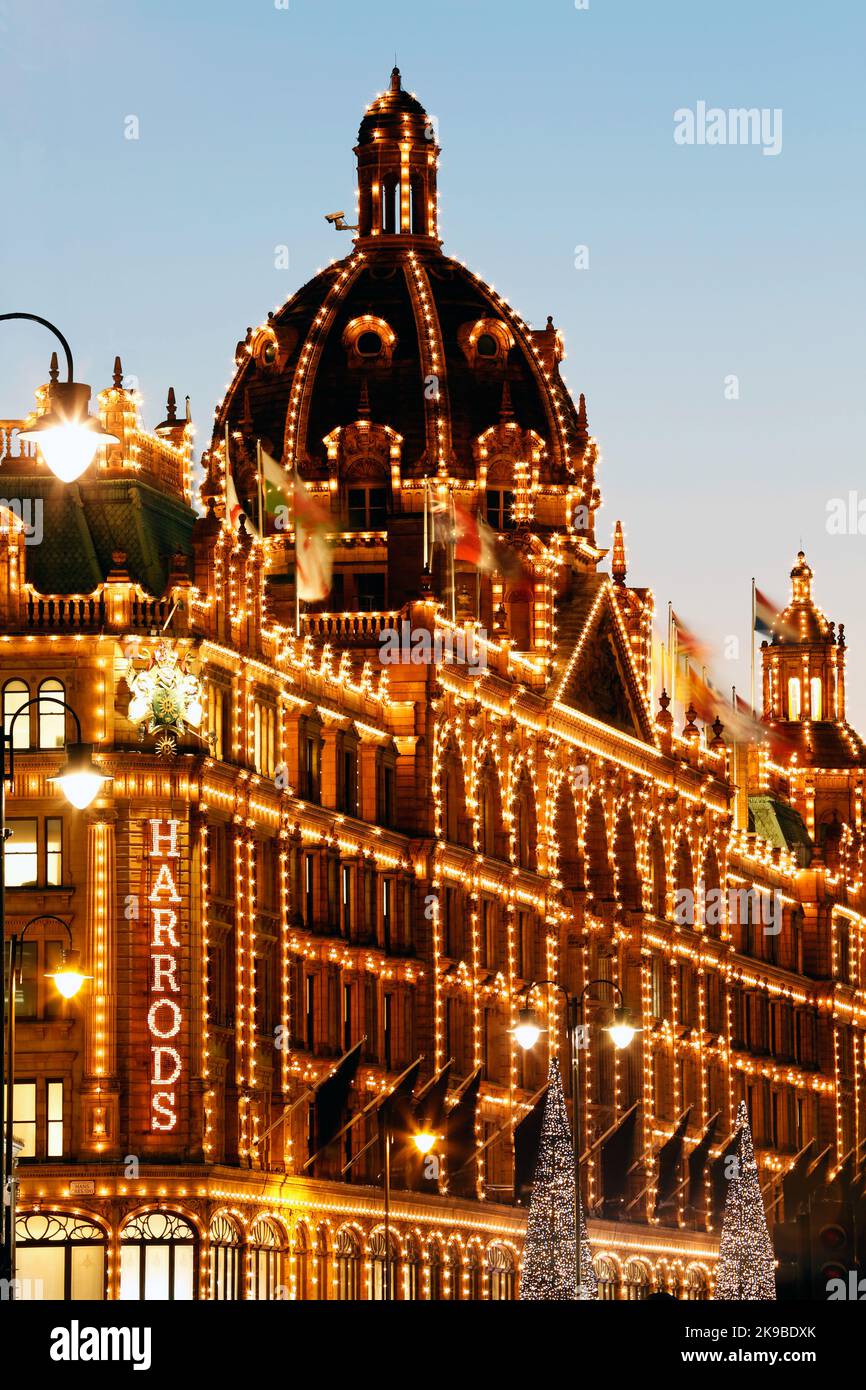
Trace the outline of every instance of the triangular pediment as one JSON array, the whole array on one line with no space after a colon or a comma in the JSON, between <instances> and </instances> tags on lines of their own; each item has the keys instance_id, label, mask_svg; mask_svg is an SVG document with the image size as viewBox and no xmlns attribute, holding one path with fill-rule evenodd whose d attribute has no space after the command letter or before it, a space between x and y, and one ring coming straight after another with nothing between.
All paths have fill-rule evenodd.
<instances>
[{"instance_id":1,"label":"triangular pediment","mask_svg":"<svg viewBox=\"0 0 866 1390\"><path fill-rule=\"evenodd\" d=\"M612 728L648 743L656 742L651 720L642 692L629 644L608 580L594 576L594 581L556 606L560 657L563 663L556 696L558 700Z\"/></svg>"}]
</instances>

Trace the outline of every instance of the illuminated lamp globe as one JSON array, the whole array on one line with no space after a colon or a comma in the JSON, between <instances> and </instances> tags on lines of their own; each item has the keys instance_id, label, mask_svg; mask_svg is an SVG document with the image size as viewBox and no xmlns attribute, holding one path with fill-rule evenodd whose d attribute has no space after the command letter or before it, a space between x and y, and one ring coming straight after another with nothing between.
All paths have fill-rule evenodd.
<instances>
[{"instance_id":1,"label":"illuminated lamp globe","mask_svg":"<svg viewBox=\"0 0 866 1390\"><path fill-rule=\"evenodd\" d=\"M621 1050L629 1046L637 1032L642 1031L631 1022L629 1011L623 1007L617 1007L614 1011L614 1023L604 1031L608 1033L617 1049Z\"/></svg>"},{"instance_id":2,"label":"illuminated lamp globe","mask_svg":"<svg viewBox=\"0 0 866 1390\"><path fill-rule=\"evenodd\" d=\"M93 762L91 744L76 744L70 746L66 765L62 771L47 780L56 782L71 805L80 810L86 809L100 792L104 784L111 779L102 773Z\"/></svg>"},{"instance_id":3,"label":"illuminated lamp globe","mask_svg":"<svg viewBox=\"0 0 866 1390\"><path fill-rule=\"evenodd\" d=\"M104 430L99 420L89 415L87 407L90 397L90 387L84 384L51 382L48 411L37 418L31 427L20 432L19 439L37 445L47 465L59 480L65 483L73 482L82 475L92 462L98 448L106 444L119 442L116 436Z\"/></svg>"},{"instance_id":4,"label":"illuminated lamp globe","mask_svg":"<svg viewBox=\"0 0 866 1390\"><path fill-rule=\"evenodd\" d=\"M437 1136L431 1132L426 1131L422 1131L413 1135L413 1143L418 1152L422 1154L428 1154L433 1147L436 1141Z\"/></svg>"},{"instance_id":5,"label":"illuminated lamp globe","mask_svg":"<svg viewBox=\"0 0 866 1390\"><path fill-rule=\"evenodd\" d=\"M64 951L60 965L56 971L46 973L46 978L53 980L60 994L66 999L70 999L77 995L86 979L93 978L81 972L80 959L80 951Z\"/></svg>"},{"instance_id":6,"label":"illuminated lamp globe","mask_svg":"<svg viewBox=\"0 0 866 1390\"><path fill-rule=\"evenodd\" d=\"M530 1050L536 1045L544 1030L540 1024L537 1016L532 1009L520 1009L518 1017L518 1021L512 1032L519 1046L526 1051Z\"/></svg>"}]
</instances>

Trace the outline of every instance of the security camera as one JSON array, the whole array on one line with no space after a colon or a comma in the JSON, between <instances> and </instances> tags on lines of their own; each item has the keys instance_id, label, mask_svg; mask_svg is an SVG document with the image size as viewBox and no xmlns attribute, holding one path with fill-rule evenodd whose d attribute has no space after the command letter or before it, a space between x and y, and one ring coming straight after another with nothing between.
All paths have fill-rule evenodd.
<instances>
[{"instance_id":1,"label":"security camera","mask_svg":"<svg viewBox=\"0 0 866 1390\"><path fill-rule=\"evenodd\" d=\"M325 215L325 220L330 223L337 225L344 219L345 215L344 211L338 211Z\"/></svg>"},{"instance_id":2,"label":"security camera","mask_svg":"<svg viewBox=\"0 0 866 1390\"><path fill-rule=\"evenodd\" d=\"M358 230L357 224L350 224L346 223L344 210L325 215L325 220L329 223L333 225L335 230Z\"/></svg>"}]
</instances>

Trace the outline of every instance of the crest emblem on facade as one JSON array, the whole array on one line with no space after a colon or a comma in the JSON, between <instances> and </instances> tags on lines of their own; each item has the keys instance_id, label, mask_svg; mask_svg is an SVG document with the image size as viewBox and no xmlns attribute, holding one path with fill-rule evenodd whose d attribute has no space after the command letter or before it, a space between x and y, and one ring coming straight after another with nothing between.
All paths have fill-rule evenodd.
<instances>
[{"instance_id":1,"label":"crest emblem on facade","mask_svg":"<svg viewBox=\"0 0 866 1390\"><path fill-rule=\"evenodd\" d=\"M139 738L143 740L148 734L157 734L156 751L161 756L172 756L177 750L176 736L198 731L203 715L201 679L187 668L187 656L170 642L162 640L149 654L149 665L143 669L136 669L133 658L128 661L125 679L132 695L126 715L132 723L138 726Z\"/></svg>"}]
</instances>

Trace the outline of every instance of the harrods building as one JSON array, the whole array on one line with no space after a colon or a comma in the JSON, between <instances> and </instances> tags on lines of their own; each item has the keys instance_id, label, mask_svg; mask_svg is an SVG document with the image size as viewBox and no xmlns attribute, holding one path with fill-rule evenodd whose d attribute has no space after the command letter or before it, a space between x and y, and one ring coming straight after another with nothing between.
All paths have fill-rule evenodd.
<instances>
[{"instance_id":1,"label":"harrods building","mask_svg":"<svg viewBox=\"0 0 866 1390\"><path fill-rule=\"evenodd\" d=\"M770 1222L785 1214L781 1180L811 1140L830 1177L866 1139L863 836L864 745L845 721L845 635L816 606L806 558L797 560L783 634L762 648L764 741L745 745L669 706L653 668L653 592L629 584L622 528L599 535L599 447L559 374L565 346L552 318L538 329L440 245L435 128L394 69L388 90L366 109L357 138L358 199L348 250L244 336L203 458L194 460L192 423L171 397L165 422L146 433L120 363L95 404L116 438L76 484L59 485L12 419L2 423L2 493L39 503L40 541L11 515L0 536L0 657L4 719L38 693L62 693L110 781L88 811L74 812L48 779L60 769L72 725L46 704L17 721L5 851L8 931L28 928L16 1010L17 1265L25 1295L76 1299L370 1299L436 1299L516 1299L531 1170L518 1126L536 1113L551 1052L566 1050L563 996L592 980L582 1063L583 1195L602 1298L709 1297L718 1242L722 1162L746 1098ZM255 531L258 450L298 473L332 523L333 589L324 603L296 603L293 530ZM430 1163L394 1148L387 1262L377 1102L419 1061L408 1105L433 1117L439 1139ZM454 503L490 524L517 563L492 570L449 559L431 512ZM382 660L383 635L406 622L451 652L455 634L474 633L474 660ZM76 1000L59 1001L46 978L62 947L67 923L90 979ZM613 1000L615 985L642 1031L619 1053L605 1031ZM546 1013L548 1030L533 1053L520 1050L511 1031L527 1005ZM315 1090L326 1079L355 1048L351 1083ZM679 921L674 905L682 888L695 894L692 918ZM247 519L231 525L226 469ZM722 914L703 911L709 890L722 889Z\"/></svg>"}]
</instances>

